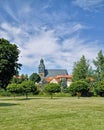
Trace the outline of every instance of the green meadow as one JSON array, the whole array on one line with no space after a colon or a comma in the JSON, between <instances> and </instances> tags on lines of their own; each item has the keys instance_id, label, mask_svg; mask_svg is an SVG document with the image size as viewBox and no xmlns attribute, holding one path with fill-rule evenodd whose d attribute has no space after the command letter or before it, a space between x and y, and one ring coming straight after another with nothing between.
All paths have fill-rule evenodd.
<instances>
[{"instance_id":1,"label":"green meadow","mask_svg":"<svg viewBox=\"0 0 104 130\"><path fill-rule=\"evenodd\" d=\"M77 97L55 97L51 100L50 97L35 97L29 98L27 101L25 98L21 97L16 97L15 99L12 97L0 97L0 130L104 130L104 98L98 97L82 98L82 96L79 100Z\"/></svg>"}]
</instances>

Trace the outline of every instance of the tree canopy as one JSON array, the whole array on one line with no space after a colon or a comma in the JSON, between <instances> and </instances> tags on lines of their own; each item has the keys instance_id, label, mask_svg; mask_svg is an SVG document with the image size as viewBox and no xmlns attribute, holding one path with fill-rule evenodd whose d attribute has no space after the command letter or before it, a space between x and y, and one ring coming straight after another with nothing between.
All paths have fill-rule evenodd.
<instances>
[{"instance_id":1,"label":"tree canopy","mask_svg":"<svg viewBox=\"0 0 104 130\"><path fill-rule=\"evenodd\" d=\"M104 97L104 81L102 80L103 81L99 81L94 84L95 90L98 96L99 95Z\"/></svg>"},{"instance_id":2,"label":"tree canopy","mask_svg":"<svg viewBox=\"0 0 104 130\"><path fill-rule=\"evenodd\" d=\"M14 75L10 82L10 83L14 83L19 84L26 80L28 80L28 75L26 74L20 74L22 75L17 76L19 75Z\"/></svg>"},{"instance_id":3,"label":"tree canopy","mask_svg":"<svg viewBox=\"0 0 104 130\"><path fill-rule=\"evenodd\" d=\"M41 80L40 76L36 73L32 73L29 78L29 79L35 83L37 82L37 83Z\"/></svg>"},{"instance_id":4,"label":"tree canopy","mask_svg":"<svg viewBox=\"0 0 104 130\"><path fill-rule=\"evenodd\" d=\"M73 81L84 80L88 77L89 73L89 64L84 55L83 55L79 61L74 63L73 72L72 76L73 74Z\"/></svg>"},{"instance_id":5,"label":"tree canopy","mask_svg":"<svg viewBox=\"0 0 104 130\"><path fill-rule=\"evenodd\" d=\"M98 57L97 55L96 60L93 60L93 62L96 68L95 72L96 74L96 80L99 81L104 80L104 56L102 52L102 51L101 49L98 53Z\"/></svg>"},{"instance_id":6,"label":"tree canopy","mask_svg":"<svg viewBox=\"0 0 104 130\"><path fill-rule=\"evenodd\" d=\"M35 82L28 80L23 81L21 84L19 84L13 83L9 84L8 83L7 90L8 91L15 94L15 93L18 94L25 94L26 96L26 100L28 98L28 94L32 92L33 93L35 93L37 90L37 86L33 83Z\"/></svg>"},{"instance_id":7,"label":"tree canopy","mask_svg":"<svg viewBox=\"0 0 104 130\"><path fill-rule=\"evenodd\" d=\"M7 91L12 92L10 93L15 94L19 92L18 89L18 84L14 83L10 84L8 84L7 89Z\"/></svg>"},{"instance_id":8,"label":"tree canopy","mask_svg":"<svg viewBox=\"0 0 104 130\"><path fill-rule=\"evenodd\" d=\"M83 81L75 81L77 82L73 82L68 89L68 90L72 96L74 96L80 93L81 96L87 96L89 89L89 84L87 82Z\"/></svg>"},{"instance_id":9,"label":"tree canopy","mask_svg":"<svg viewBox=\"0 0 104 130\"><path fill-rule=\"evenodd\" d=\"M61 90L60 85L55 83L48 83L50 84L46 84L44 87L44 92L49 93L51 95L51 99L53 94L54 93L62 91Z\"/></svg>"},{"instance_id":10,"label":"tree canopy","mask_svg":"<svg viewBox=\"0 0 104 130\"><path fill-rule=\"evenodd\" d=\"M26 95L26 100L28 97L28 93L37 91L37 88L33 81L26 80L28 81L23 81L20 85L20 91L24 94Z\"/></svg>"},{"instance_id":11,"label":"tree canopy","mask_svg":"<svg viewBox=\"0 0 104 130\"><path fill-rule=\"evenodd\" d=\"M14 74L15 76L18 72L18 68L19 70L21 66L22 65L18 63L19 54L20 52L18 48L15 44L11 44L8 40L1 38L0 41L0 87L4 88L5 90L6 88L6 87L13 76Z\"/></svg>"}]
</instances>

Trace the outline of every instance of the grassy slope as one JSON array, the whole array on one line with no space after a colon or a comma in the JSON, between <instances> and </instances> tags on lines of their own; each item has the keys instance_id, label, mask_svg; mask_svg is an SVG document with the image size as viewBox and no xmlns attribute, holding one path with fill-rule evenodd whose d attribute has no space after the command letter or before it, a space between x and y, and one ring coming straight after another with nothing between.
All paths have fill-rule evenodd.
<instances>
[{"instance_id":1,"label":"grassy slope","mask_svg":"<svg viewBox=\"0 0 104 130\"><path fill-rule=\"evenodd\" d=\"M0 130L104 130L104 98L95 98L97 97L89 98L80 98L80 99L69 97L70 98L63 97L51 99L46 97L42 98L34 98L30 100L25 100L19 99L19 98L14 100L11 98L0 98Z\"/></svg>"}]
</instances>

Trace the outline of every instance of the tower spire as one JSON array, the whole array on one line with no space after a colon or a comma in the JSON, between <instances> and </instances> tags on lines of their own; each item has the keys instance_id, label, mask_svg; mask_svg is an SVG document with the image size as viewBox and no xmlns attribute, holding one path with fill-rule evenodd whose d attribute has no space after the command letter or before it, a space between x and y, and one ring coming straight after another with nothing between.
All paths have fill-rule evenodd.
<instances>
[{"instance_id":1,"label":"tower spire","mask_svg":"<svg viewBox=\"0 0 104 130\"><path fill-rule=\"evenodd\" d=\"M39 71L38 69L40 77L44 77L45 75L45 69L44 60L41 58L39 66Z\"/></svg>"}]
</instances>

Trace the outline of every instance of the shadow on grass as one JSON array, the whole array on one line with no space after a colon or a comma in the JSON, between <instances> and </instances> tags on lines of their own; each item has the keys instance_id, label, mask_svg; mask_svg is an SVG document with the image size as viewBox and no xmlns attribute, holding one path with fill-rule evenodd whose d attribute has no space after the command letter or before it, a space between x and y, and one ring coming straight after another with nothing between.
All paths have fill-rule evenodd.
<instances>
[{"instance_id":1,"label":"shadow on grass","mask_svg":"<svg viewBox=\"0 0 104 130\"><path fill-rule=\"evenodd\" d=\"M63 98L61 97L55 97L51 98L50 96L44 97L40 97L42 96L38 97L27 97L29 98L23 97L10 97L0 98L0 101L23 101L36 100L42 99L51 100L57 100ZM1 106L1 105L0 104L0 106Z\"/></svg>"},{"instance_id":2,"label":"shadow on grass","mask_svg":"<svg viewBox=\"0 0 104 130\"><path fill-rule=\"evenodd\" d=\"M29 98L24 97L18 98L18 97L13 100L15 100L19 101L26 100L24 101L32 100L43 99L40 97L27 97Z\"/></svg>"},{"instance_id":3,"label":"shadow on grass","mask_svg":"<svg viewBox=\"0 0 104 130\"><path fill-rule=\"evenodd\" d=\"M5 107L18 105L20 104L10 103L0 103L0 107Z\"/></svg>"},{"instance_id":4,"label":"shadow on grass","mask_svg":"<svg viewBox=\"0 0 104 130\"><path fill-rule=\"evenodd\" d=\"M0 101L13 101L11 100L15 101L13 100L17 101L28 100L26 101L30 100L34 100L37 99L35 100L39 99L43 99L40 97L27 97L29 98L23 97L9 97L5 98L0 98Z\"/></svg>"}]
</instances>

